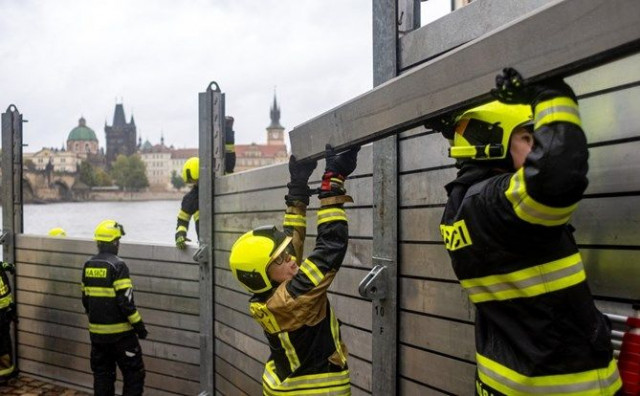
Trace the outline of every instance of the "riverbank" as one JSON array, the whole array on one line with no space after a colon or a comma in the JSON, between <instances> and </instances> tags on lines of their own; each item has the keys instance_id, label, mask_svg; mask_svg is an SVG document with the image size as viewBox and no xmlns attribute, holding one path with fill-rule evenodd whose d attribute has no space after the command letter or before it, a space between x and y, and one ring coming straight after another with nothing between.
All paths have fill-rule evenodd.
<instances>
[{"instance_id":1,"label":"riverbank","mask_svg":"<svg viewBox=\"0 0 640 396\"><path fill-rule=\"evenodd\" d=\"M182 191L170 191L154 192L150 191L136 192L114 191L93 191L89 192L86 201L148 201L171 200L181 200L187 190Z\"/></svg>"}]
</instances>

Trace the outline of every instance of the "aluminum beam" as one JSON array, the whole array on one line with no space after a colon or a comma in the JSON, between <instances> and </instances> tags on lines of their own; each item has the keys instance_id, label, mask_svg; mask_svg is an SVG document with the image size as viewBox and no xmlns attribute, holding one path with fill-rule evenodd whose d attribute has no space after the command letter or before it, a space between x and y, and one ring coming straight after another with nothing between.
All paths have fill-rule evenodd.
<instances>
[{"instance_id":1,"label":"aluminum beam","mask_svg":"<svg viewBox=\"0 0 640 396\"><path fill-rule=\"evenodd\" d=\"M214 206L213 202L216 175L221 175L224 171L224 139L225 109L224 105L225 97L216 83L212 82L205 91L199 94L199 211L200 215L199 224L199 242L200 248L193 257L199 263L200 273L200 386L202 390L201 395L213 395L215 387L215 347L214 320L215 315L214 292L214 270L215 266L213 250L214 229L213 212Z\"/></svg>"},{"instance_id":2,"label":"aluminum beam","mask_svg":"<svg viewBox=\"0 0 640 396\"><path fill-rule=\"evenodd\" d=\"M400 70L405 70L492 31L554 0L530 0L524 1L502 0L477 0L467 5L401 37L399 41L399 62L398 66Z\"/></svg>"},{"instance_id":3,"label":"aluminum beam","mask_svg":"<svg viewBox=\"0 0 640 396\"><path fill-rule=\"evenodd\" d=\"M368 142L421 125L427 119L445 111L462 108L489 100L488 92L494 85L494 77L505 66L513 66L532 81L552 76L562 76L594 67L619 56L640 51L640 2L625 0L559 0L542 7L519 20L430 61L344 104L294 128L290 133L293 154L300 158L321 158L326 142L339 149Z\"/></svg>"},{"instance_id":4,"label":"aluminum beam","mask_svg":"<svg viewBox=\"0 0 640 396\"><path fill-rule=\"evenodd\" d=\"M22 152L23 133L22 129L23 117L14 105L10 105L1 117L2 147L2 208L3 218L2 230L3 260L11 263L15 263L16 240L15 235L23 232L23 205L22 182L23 169ZM13 362L16 366L16 372L19 368L17 348L18 342L17 326L13 325ZM17 287L16 281L17 277L12 275L11 280L14 297L14 301L17 303L16 293Z\"/></svg>"}]
</instances>

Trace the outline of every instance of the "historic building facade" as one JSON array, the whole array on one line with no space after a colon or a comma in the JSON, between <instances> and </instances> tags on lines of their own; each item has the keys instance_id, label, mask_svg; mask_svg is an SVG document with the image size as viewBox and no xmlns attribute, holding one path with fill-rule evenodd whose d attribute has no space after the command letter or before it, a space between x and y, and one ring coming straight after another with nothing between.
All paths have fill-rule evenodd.
<instances>
[{"instance_id":1,"label":"historic building facade","mask_svg":"<svg viewBox=\"0 0 640 396\"><path fill-rule=\"evenodd\" d=\"M109 126L105 123L106 148L106 155L107 167L111 167L112 162L121 154L127 156L129 156L137 152L136 138L136 127L133 115L132 115L129 123L126 122L123 104L116 104L113 121L113 125Z\"/></svg>"},{"instance_id":2,"label":"historic building facade","mask_svg":"<svg viewBox=\"0 0 640 396\"><path fill-rule=\"evenodd\" d=\"M267 136L267 144L259 144L255 143L247 144L235 144L236 156L236 164L234 172L239 172L245 170L288 161L288 154L284 136L284 132L285 128L280 124L280 109L277 103L277 100L274 94L274 98L270 113L271 124L266 128Z\"/></svg>"}]
</instances>

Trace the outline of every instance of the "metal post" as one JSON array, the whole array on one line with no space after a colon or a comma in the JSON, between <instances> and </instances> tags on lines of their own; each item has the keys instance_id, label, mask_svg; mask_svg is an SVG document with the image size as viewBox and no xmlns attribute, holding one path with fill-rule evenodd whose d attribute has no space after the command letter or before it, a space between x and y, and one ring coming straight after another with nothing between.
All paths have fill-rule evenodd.
<instances>
[{"instance_id":1,"label":"metal post","mask_svg":"<svg viewBox=\"0 0 640 396\"><path fill-rule=\"evenodd\" d=\"M3 259L8 262L15 263L15 235L23 232L22 170L22 128L23 118L15 105L10 105L2 116L2 202L3 220L1 241L3 246ZM13 347L13 359L18 371L17 347L18 341L17 329L14 325L13 331L14 342ZM15 301L16 299L16 278L14 274L11 278Z\"/></svg>"},{"instance_id":2,"label":"metal post","mask_svg":"<svg viewBox=\"0 0 640 396\"><path fill-rule=\"evenodd\" d=\"M199 188L199 237L200 247L194 256L200 267L200 385L202 390L201 395L213 395L215 387L215 344L214 323L215 312L214 293L214 269L215 265L213 251L214 223L213 219L214 205L213 200L215 188L215 176L222 176L224 172L224 129L225 121L224 104L225 98L217 83L211 82L205 92L199 93L199 160L200 167Z\"/></svg>"}]
</instances>

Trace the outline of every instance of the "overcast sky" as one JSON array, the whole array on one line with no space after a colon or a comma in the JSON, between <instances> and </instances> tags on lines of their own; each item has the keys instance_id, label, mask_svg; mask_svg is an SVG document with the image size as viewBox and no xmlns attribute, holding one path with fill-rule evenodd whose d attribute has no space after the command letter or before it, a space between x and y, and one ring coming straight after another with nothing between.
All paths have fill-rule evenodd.
<instances>
[{"instance_id":1,"label":"overcast sky","mask_svg":"<svg viewBox=\"0 0 640 396\"><path fill-rule=\"evenodd\" d=\"M28 121L24 128L25 151L32 152L45 147L61 147L82 115L96 134L102 148L105 142L104 123L112 124L115 103L123 103L128 121L134 115L139 137L157 144L162 133L166 144L180 148L198 146L198 94L214 79L226 94L226 113L235 117L236 143L264 142L275 88L281 111L281 122L286 131L372 88L371 0L188 0L116 0L94 1L72 0L45 1L25 0L0 0L0 109L3 113L10 104L15 104ZM448 11L450 0L431 0L423 5L423 22Z\"/></svg>"}]
</instances>

